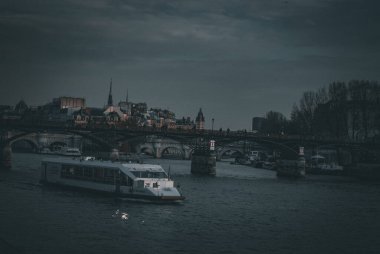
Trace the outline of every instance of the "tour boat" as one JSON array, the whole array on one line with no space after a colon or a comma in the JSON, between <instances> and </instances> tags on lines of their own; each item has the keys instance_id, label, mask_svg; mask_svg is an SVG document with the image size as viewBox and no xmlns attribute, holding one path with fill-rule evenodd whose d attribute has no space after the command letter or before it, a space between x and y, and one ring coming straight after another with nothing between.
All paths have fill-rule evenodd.
<instances>
[{"instance_id":1,"label":"tour boat","mask_svg":"<svg viewBox=\"0 0 380 254\"><path fill-rule=\"evenodd\" d=\"M42 183L59 185L97 191L101 192L110 193L120 197L156 200L171 201L183 200L184 198L174 185L174 183L165 171L160 165L129 163L125 163L106 161L100 161L90 157L83 159L55 158L49 158L42 160L41 167L41 181Z\"/></svg>"}]
</instances>

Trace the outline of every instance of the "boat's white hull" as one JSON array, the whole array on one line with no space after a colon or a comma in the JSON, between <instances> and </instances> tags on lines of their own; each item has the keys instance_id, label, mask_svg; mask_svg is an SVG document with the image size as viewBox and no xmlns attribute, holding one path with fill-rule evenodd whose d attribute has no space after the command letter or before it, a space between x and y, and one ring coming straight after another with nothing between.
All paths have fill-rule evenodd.
<instances>
[{"instance_id":1,"label":"boat's white hull","mask_svg":"<svg viewBox=\"0 0 380 254\"><path fill-rule=\"evenodd\" d=\"M175 195L171 196L165 195L153 195L149 191L145 190L134 190L129 187L120 186L120 190L115 191L117 187L115 185L95 184L90 185L83 181L70 180L72 181L62 181L54 182L42 181L40 182L46 185L57 186L66 188L70 189L83 190L87 191L100 193L107 194L118 197L136 199L141 199L163 201L176 201L185 200L184 196L180 195L179 193Z\"/></svg>"},{"instance_id":2,"label":"boat's white hull","mask_svg":"<svg viewBox=\"0 0 380 254\"><path fill-rule=\"evenodd\" d=\"M90 161L59 159L49 159L43 163L41 170L41 182L50 185L56 185L105 193L112 194L116 196L148 199L153 200L183 200L184 198L173 185L174 183L170 179L164 178L136 178L136 180L128 183L124 182L121 182L121 174L123 174L120 169L125 170L123 165L115 163L109 163L105 162L100 164L95 161ZM104 178L105 170L116 172L115 175L110 178ZM99 178L95 178L95 172L94 167L101 170L103 176ZM91 175L85 175L85 168L87 173ZM132 167L142 166L142 164L137 165ZM154 165L148 165L148 167L154 167ZM146 171L140 171L144 173ZM126 164L130 165L134 164Z\"/></svg>"}]
</instances>

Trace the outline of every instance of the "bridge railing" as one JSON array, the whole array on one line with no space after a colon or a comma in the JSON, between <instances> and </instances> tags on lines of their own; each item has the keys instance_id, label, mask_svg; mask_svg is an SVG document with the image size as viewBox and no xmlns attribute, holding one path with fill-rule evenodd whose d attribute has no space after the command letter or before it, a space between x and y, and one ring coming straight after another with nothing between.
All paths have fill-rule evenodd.
<instances>
[{"instance_id":1,"label":"bridge railing","mask_svg":"<svg viewBox=\"0 0 380 254\"><path fill-rule=\"evenodd\" d=\"M292 140L306 142L319 142L357 144L380 144L380 139L374 139L355 141L344 139L340 139L329 137L305 136L299 135L277 134L256 133L244 131L234 131L226 130L228 131L212 130L207 129L201 130L191 129L191 130L168 128L165 127L161 128L157 128L145 126L141 127L134 127L123 124L116 125L98 124L94 124L83 126L75 126L72 121L61 122L55 121L26 121L18 119L0 119L0 129L6 130L7 129L46 130L65 130L88 131L94 132L101 131L111 131L109 130L120 132L139 133L147 135L151 134L154 135L173 135L195 137L203 137L209 139L213 138L246 139L266 139L282 141L283 140Z\"/></svg>"}]
</instances>

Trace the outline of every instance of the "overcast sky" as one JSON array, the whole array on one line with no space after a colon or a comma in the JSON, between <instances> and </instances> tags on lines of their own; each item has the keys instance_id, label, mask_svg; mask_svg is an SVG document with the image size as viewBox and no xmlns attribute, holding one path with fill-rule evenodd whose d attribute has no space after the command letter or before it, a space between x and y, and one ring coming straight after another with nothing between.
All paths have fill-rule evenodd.
<instances>
[{"instance_id":1,"label":"overcast sky","mask_svg":"<svg viewBox=\"0 0 380 254\"><path fill-rule=\"evenodd\" d=\"M130 100L134 102L147 102L148 107L160 107L174 111L177 117L188 116L194 117L201 106L206 118L206 126L211 127L211 118L215 118L215 128L250 129L252 116L264 116L268 110L280 111L288 117L293 104L299 101L303 91L316 89L337 80L345 81L356 79L380 80L380 2L375 0L205 0L187 0L179 1L157 0L0 0L0 104L14 105L22 98L30 105L42 105L58 95L85 97L88 106L103 106L107 100L110 77L113 81L114 101L124 100L128 88Z\"/></svg>"}]
</instances>

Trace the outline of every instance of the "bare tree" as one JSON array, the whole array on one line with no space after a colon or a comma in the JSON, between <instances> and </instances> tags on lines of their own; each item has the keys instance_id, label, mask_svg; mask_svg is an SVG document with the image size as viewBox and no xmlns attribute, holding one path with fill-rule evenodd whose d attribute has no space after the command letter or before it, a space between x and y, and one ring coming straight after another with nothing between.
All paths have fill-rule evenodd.
<instances>
[{"instance_id":1,"label":"bare tree","mask_svg":"<svg viewBox=\"0 0 380 254\"><path fill-rule=\"evenodd\" d=\"M284 115L278 112L272 111L270 111L266 113L266 120L264 124L265 128L264 128L268 133L275 134L279 134L283 133L286 127L287 121Z\"/></svg>"},{"instance_id":2,"label":"bare tree","mask_svg":"<svg viewBox=\"0 0 380 254\"><path fill-rule=\"evenodd\" d=\"M349 116L350 120L351 136L352 139L356 139L357 136L355 135L360 129L360 94L361 84L359 80L351 80L348 85L348 89L349 99L350 99L348 107L349 107Z\"/></svg>"},{"instance_id":3,"label":"bare tree","mask_svg":"<svg viewBox=\"0 0 380 254\"><path fill-rule=\"evenodd\" d=\"M298 105L294 104L291 114L291 120L289 125L293 131L300 134L318 136L328 136L340 139L344 139L349 137L355 139L360 135L365 139L380 132L380 86L378 82L374 81L368 81L352 80L347 85L343 82L333 82L327 88L322 88L315 92L310 91L304 92Z\"/></svg>"},{"instance_id":4,"label":"bare tree","mask_svg":"<svg viewBox=\"0 0 380 254\"><path fill-rule=\"evenodd\" d=\"M302 123L302 127L304 128L305 132L305 134L310 135L314 135L314 117L315 111L317 107L317 98L316 93L311 91L306 91L308 92L304 92L302 97L299 103L299 119Z\"/></svg>"},{"instance_id":5,"label":"bare tree","mask_svg":"<svg viewBox=\"0 0 380 254\"><path fill-rule=\"evenodd\" d=\"M347 100L348 96L347 87L344 82L334 82L329 85L329 91L328 91L330 102L330 121L332 128L332 132L336 138L340 139L346 137L348 133L347 128L348 130L347 119Z\"/></svg>"}]
</instances>

